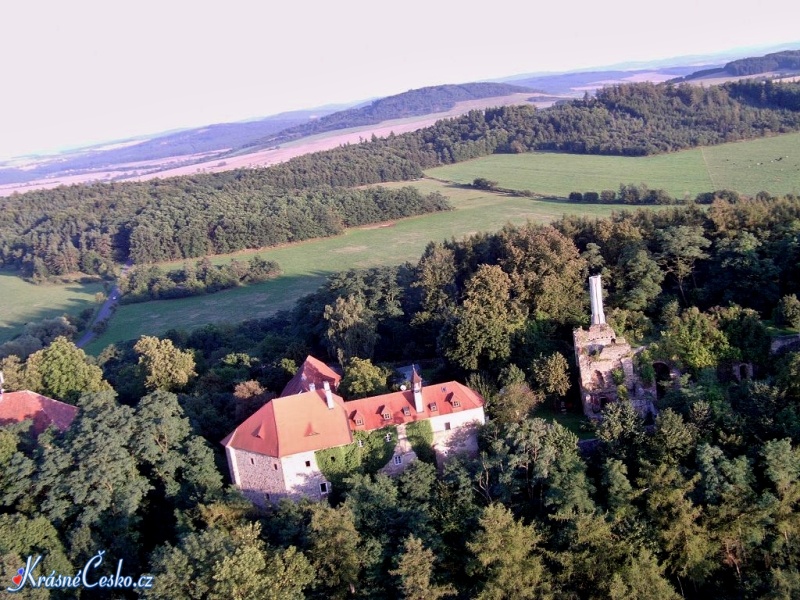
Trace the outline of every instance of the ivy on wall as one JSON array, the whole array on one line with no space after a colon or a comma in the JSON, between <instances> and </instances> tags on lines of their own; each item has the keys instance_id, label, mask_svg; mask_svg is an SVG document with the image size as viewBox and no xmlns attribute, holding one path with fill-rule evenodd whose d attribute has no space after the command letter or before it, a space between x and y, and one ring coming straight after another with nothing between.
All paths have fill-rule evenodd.
<instances>
[{"instance_id":1,"label":"ivy on wall","mask_svg":"<svg viewBox=\"0 0 800 600\"><path fill-rule=\"evenodd\" d=\"M357 431L353 434L353 444L315 451L315 456L320 470L327 480L331 482L335 488L341 488L346 478L356 473L375 473L391 460L397 440L397 430L395 426L388 426L371 432ZM387 435L391 436L387 442Z\"/></svg>"},{"instance_id":2,"label":"ivy on wall","mask_svg":"<svg viewBox=\"0 0 800 600\"><path fill-rule=\"evenodd\" d=\"M435 453L433 449L433 433L431 425L428 420L422 420L409 423L406 426L406 435L409 442L418 459L424 462L435 464Z\"/></svg>"}]
</instances>

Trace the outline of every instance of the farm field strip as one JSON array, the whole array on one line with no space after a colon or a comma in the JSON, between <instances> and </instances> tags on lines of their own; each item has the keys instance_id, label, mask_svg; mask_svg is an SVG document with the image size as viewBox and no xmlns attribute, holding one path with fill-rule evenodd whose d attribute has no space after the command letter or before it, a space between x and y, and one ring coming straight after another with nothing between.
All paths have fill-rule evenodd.
<instances>
[{"instance_id":1,"label":"farm field strip","mask_svg":"<svg viewBox=\"0 0 800 600\"><path fill-rule=\"evenodd\" d=\"M800 134L794 133L646 157L626 157L548 153L537 153L493 155L465 162L426 170L427 176L466 185L479 177L497 181L500 187L521 190L530 190L538 194L565 197L574 191L618 190L620 184L646 184L652 188L662 188L676 198L694 197L699 193L722 189L733 189L750 196L764 190L776 195L800 192Z\"/></svg>"},{"instance_id":2,"label":"farm field strip","mask_svg":"<svg viewBox=\"0 0 800 600\"><path fill-rule=\"evenodd\" d=\"M149 334L162 334L170 328L190 329L207 323L242 320L269 316L280 310L290 309L298 298L316 290L330 274L347 269L401 264L407 261L417 262L429 241L463 237L478 232L499 230L506 222L523 223L527 221L549 222L567 213L579 213L600 216L619 210L620 206L587 206L548 201L540 201L450 186L430 179L412 183L424 193L439 191L449 197L456 210L400 220L396 222L350 230L340 236L298 243L278 248L211 257L212 264L224 264L232 259L247 260L256 255L279 262L284 274L273 280L255 285L228 290L211 295L120 306L110 321L107 331L85 348L92 353L97 353L108 344ZM161 264L166 269L182 265L183 261ZM390 187L410 185L405 182L386 185Z\"/></svg>"}]
</instances>

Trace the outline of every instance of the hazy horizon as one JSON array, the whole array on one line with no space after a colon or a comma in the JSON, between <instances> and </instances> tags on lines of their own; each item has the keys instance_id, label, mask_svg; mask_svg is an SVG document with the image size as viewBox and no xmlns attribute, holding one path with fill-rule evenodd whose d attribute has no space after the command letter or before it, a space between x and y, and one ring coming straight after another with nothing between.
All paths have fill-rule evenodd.
<instances>
[{"instance_id":1,"label":"hazy horizon","mask_svg":"<svg viewBox=\"0 0 800 600\"><path fill-rule=\"evenodd\" d=\"M679 0L666 7L643 6L630 0L616 0L603 4L536 7L514 0L493 3L488 25L486 11L470 11L460 3L411 1L399 9L350 0L334 5L312 2L271 7L246 0L234 0L225 11L180 0L164 5L149 0L131 5L79 0L70 4L54 3L44 12L40 4L4 5L0 11L8 30L0 39L3 55L15 58L5 66L8 91L0 102L0 160L61 151L211 124L252 120L281 113L357 102L433 85L502 79L519 75L601 69L625 64L731 53L740 50L800 45L792 16L800 16L800 7L787 0L769 2L744 22L731 6L716 0L701 5Z\"/></svg>"}]
</instances>

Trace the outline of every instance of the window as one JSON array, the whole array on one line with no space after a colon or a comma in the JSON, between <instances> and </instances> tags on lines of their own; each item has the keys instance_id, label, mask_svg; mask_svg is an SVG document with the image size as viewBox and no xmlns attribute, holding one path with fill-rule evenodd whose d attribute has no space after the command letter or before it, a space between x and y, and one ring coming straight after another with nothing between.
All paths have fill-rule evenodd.
<instances>
[{"instance_id":1,"label":"window","mask_svg":"<svg viewBox=\"0 0 800 600\"><path fill-rule=\"evenodd\" d=\"M430 404L430 411L432 412L436 412L438 411L438 407L436 403L435 402Z\"/></svg>"},{"instance_id":2,"label":"window","mask_svg":"<svg viewBox=\"0 0 800 600\"><path fill-rule=\"evenodd\" d=\"M250 457L250 464L253 465L255 464L254 458L252 457Z\"/></svg>"},{"instance_id":3,"label":"window","mask_svg":"<svg viewBox=\"0 0 800 600\"><path fill-rule=\"evenodd\" d=\"M391 413L389 412L384 412L382 416L385 421L391 420Z\"/></svg>"},{"instance_id":4,"label":"window","mask_svg":"<svg viewBox=\"0 0 800 600\"><path fill-rule=\"evenodd\" d=\"M311 466L311 461L305 461L305 466L310 468Z\"/></svg>"},{"instance_id":5,"label":"window","mask_svg":"<svg viewBox=\"0 0 800 600\"><path fill-rule=\"evenodd\" d=\"M329 485L327 482L323 482L319 484L320 486L320 493L323 494L327 494L329 491Z\"/></svg>"},{"instance_id":6,"label":"window","mask_svg":"<svg viewBox=\"0 0 800 600\"><path fill-rule=\"evenodd\" d=\"M358 426L363 426L364 424L363 418L357 417L355 420L355 424Z\"/></svg>"},{"instance_id":7,"label":"window","mask_svg":"<svg viewBox=\"0 0 800 600\"><path fill-rule=\"evenodd\" d=\"M452 406L455 407L460 407L461 405L459 400L454 399L452 402Z\"/></svg>"},{"instance_id":8,"label":"window","mask_svg":"<svg viewBox=\"0 0 800 600\"><path fill-rule=\"evenodd\" d=\"M392 435L391 433L387 433L385 437L386 442L391 442L392 440Z\"/></svg>"},{"instance_id":9,"label":"window","mask_svg":"<svg viewBox=\"0 0 800 600\"><path fill-rule=\"evenodd\" d=\"M394 463L395 465L399 465L402 464L402 456L396 455L394 457Z\"/></svg>"},{"instance_id":10,"label":"window","mask_svg":"<svg viewBox=\"0 0 800 600\"><path fill-rule=\"evenodd\" d=\"M363 440L359 439L358 438L357 443L359 448L363 448L364 445Z\"/></svg>"},{"instance_id":11,"label":"window","mask_svg":"<svg viewBox=\"0 0 800 600\"><path fill-rule=\"evenodd\" d=\"M451 429L451 423L449 422L445 422L444 427L445 430L447 431Z\"/></svg>"}]
</instances>

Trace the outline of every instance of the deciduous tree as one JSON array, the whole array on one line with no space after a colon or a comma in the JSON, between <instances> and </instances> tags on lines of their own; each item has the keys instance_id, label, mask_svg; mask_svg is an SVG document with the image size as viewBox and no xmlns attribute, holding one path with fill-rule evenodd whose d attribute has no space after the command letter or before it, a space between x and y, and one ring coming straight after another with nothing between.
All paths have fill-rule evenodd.
<instances>
[{"instance_id":1,"label":"deciduous tree","mask_svg":"<svg viewBox=\"0 0 800 600\"><path fill-rule=\"evenodd\" d=\"M170 391L182 389L192 378L196 376L194 355L190 352L181 350L175 346L170 339L161 339L151 336L142 336L133 348L139 356L139 365L143 372L146 387L150 390L159 390Z\"/></svg>"},{"instance_id":2,"label":"deciduous tree","mask_svg":"<svg viewBox=\"0 0 800 600\"><path fill-rule=\"evenodd\" d=\"M58 337L47 347L31 355L25 363L25 381L33 390L63 401L74 403L81 394L109 390L110 386L103 378L102 370L91 362L88 356L65 337Z\"/></svg>"}]
</instances>

